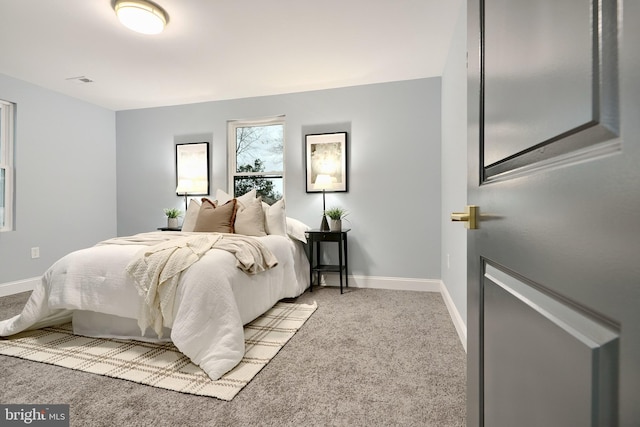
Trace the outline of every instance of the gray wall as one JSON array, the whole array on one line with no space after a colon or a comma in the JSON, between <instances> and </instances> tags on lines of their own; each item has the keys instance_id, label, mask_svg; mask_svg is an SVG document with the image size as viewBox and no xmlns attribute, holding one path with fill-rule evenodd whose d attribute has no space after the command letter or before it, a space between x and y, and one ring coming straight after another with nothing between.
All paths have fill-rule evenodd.
<instances>
[{"instance_id":1,"label":"gray wall","mask_svg":"<svg viewBox=\"0 0 640 427\"><path fill-rule=\"evenodd\" d=\"M327 206L340 205L350 210L348 226L352 228L349 239L350 273L355 275L431 279L440 279L441 187L440 171L441 78L432 78L319 91L117 112L117 153L118 235L155 230L166 223L162 208L170 207L184 208L184 199L175 195L174 142L210 141L212 189L220 188L227 190L226 159L226 122L231 119L248 119L286 114L285 195L287 214L317 228L321 223L322 195L305 193L304 133L347 131L349 140L349 192L327 194Z\"/></svg>"},{"instance_id":2,"label":"gray wall","mask_svg":"<svg viewBox=\"0 0 640 427\"><path fill-rule=\"evenodd\" d=\"M466 323L467 315L466 294L466 267L467 253L466 230L461 223L451 223L449 213L462 211L467 202L467 94L466 71L466 4L463 4L460 12L442 79L442 212L442 244L441 259L442 279L462 319Z\"/></svg>"},{"instance_id":3,"label":"gray wall","mask_svg":"<svg viewBox=\"0 0 640 427\"><path fill-rule=\"evenodd\" d=\"M111 111L0 74L0 98L17 103L17 120L15 153L16 189L15 231L0 233L0 284L39 276L56 260L68 252L87 246L114 235L116 231L115 140L115 113ZM31 259L31 247L40 247L40 259Z\"/></svg>"}]
</instances>

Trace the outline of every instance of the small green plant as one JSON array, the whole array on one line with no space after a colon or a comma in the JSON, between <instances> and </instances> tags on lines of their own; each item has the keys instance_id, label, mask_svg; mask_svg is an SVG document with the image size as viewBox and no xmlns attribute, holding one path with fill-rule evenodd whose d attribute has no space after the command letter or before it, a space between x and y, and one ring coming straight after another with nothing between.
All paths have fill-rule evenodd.
<instances>
[{"instance_id":1,"label":"small green plant","mask_svg":"<svg viewBox=\"0 0 640 427\"><path fill-rule=\"evenodd\" d=\"M347 210L339 207L333 207L331 208L326 210L324 214L333 220L339 220L343 218L348 214Z\"/></svg>"},{"instance_id":2,"label":"small green plant","mask_svg":"<svg viewBox=\"0 0 640 427\"><path fill-rule=\"evenodd\" d=\"M182 215L182 211L179 211L181 210L174 208L170 208L172 209L165 208L164 211L165 215L169 218L177 218Z\"/></svg>"}]
</instances>

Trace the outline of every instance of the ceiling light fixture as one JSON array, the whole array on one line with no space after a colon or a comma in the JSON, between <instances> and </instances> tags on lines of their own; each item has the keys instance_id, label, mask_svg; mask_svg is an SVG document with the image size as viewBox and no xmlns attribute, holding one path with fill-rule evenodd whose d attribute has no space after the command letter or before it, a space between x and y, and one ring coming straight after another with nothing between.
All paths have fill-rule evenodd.
<instances>
[{"instance_id":1,"label":"ceiling light fixture","mask_svg":"<svg viewBox=\"0 0 640 427\"><path fill-rule=\"evenodd\" d=\"M84 76L78 76L76 77L66 78L66 80L76 84L83 84L90 83L94 82L94 80L88 77Z\"/></svg>"},{"instance_id":2,"label":"ceiling light fixture","mask_svg":"<svg viewBox=\"0 0 640 427\"><path fill-rule=\"evenodd\" d=\"M127 1L121 0L115 2L114 8L119 20L123 25L132 30L144 34L158 34L162 32L168 21L168 17L165 11L160 7L146 0L131 0Z\"/></svg>"}]
</instances>

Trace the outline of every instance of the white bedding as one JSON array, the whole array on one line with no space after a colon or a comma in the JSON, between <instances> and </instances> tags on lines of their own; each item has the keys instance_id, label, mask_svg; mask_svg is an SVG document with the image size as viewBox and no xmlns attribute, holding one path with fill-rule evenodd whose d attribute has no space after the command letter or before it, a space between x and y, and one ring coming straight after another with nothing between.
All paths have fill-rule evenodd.
<instances>
[{"instance_id":1,"label":"white bedding","mask_svg":"<svg viewBox=\"0 0 640 427\"><path fill-rule=\"evenodd\" d=\"M272 268L254 275L247 274L238 268L233 254L219 249L211 249L180 275L175 297L172 322L164 325L175 346L215 380L239 363L244 354L244 339L243 326L269 309L280 299L298 296L307 288L309 273L309 265L301 243L284 236L270 235L258 238L276 257L278 264ZM57 261L43 276L41 285L35 289L21 314L0 323L0 336L8 336L27 329L34 329L66 322L73 319L75 332L84 335L141 339L140 330L135 327L142 300L131 277L125 271L126 266L143 247L134 240L126 245L100 245L74 252ZM174 232L157 232L138 235L145 236L161 233L160 238L182 237L186 233ZM147 339L154 339L154 333L148 329L146 333Z\"/></svg>"}]
</instances>

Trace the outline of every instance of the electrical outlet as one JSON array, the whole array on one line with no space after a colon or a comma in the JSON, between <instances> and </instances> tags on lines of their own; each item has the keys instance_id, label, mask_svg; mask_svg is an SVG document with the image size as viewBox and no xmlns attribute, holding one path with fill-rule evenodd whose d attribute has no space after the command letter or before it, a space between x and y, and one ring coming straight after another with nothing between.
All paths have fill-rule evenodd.
<instances>
[{"instance_id":1,"label":"electrical outlet","mask_svg":"<svg viewBox=\"0 0 640 427\"><path fill-rule=\"evenodd\" d=\"M40 251L39 247L35 247L31 248L31 258L34 259L39 258L40 256Z\"/></svg>"}]
</instances>

